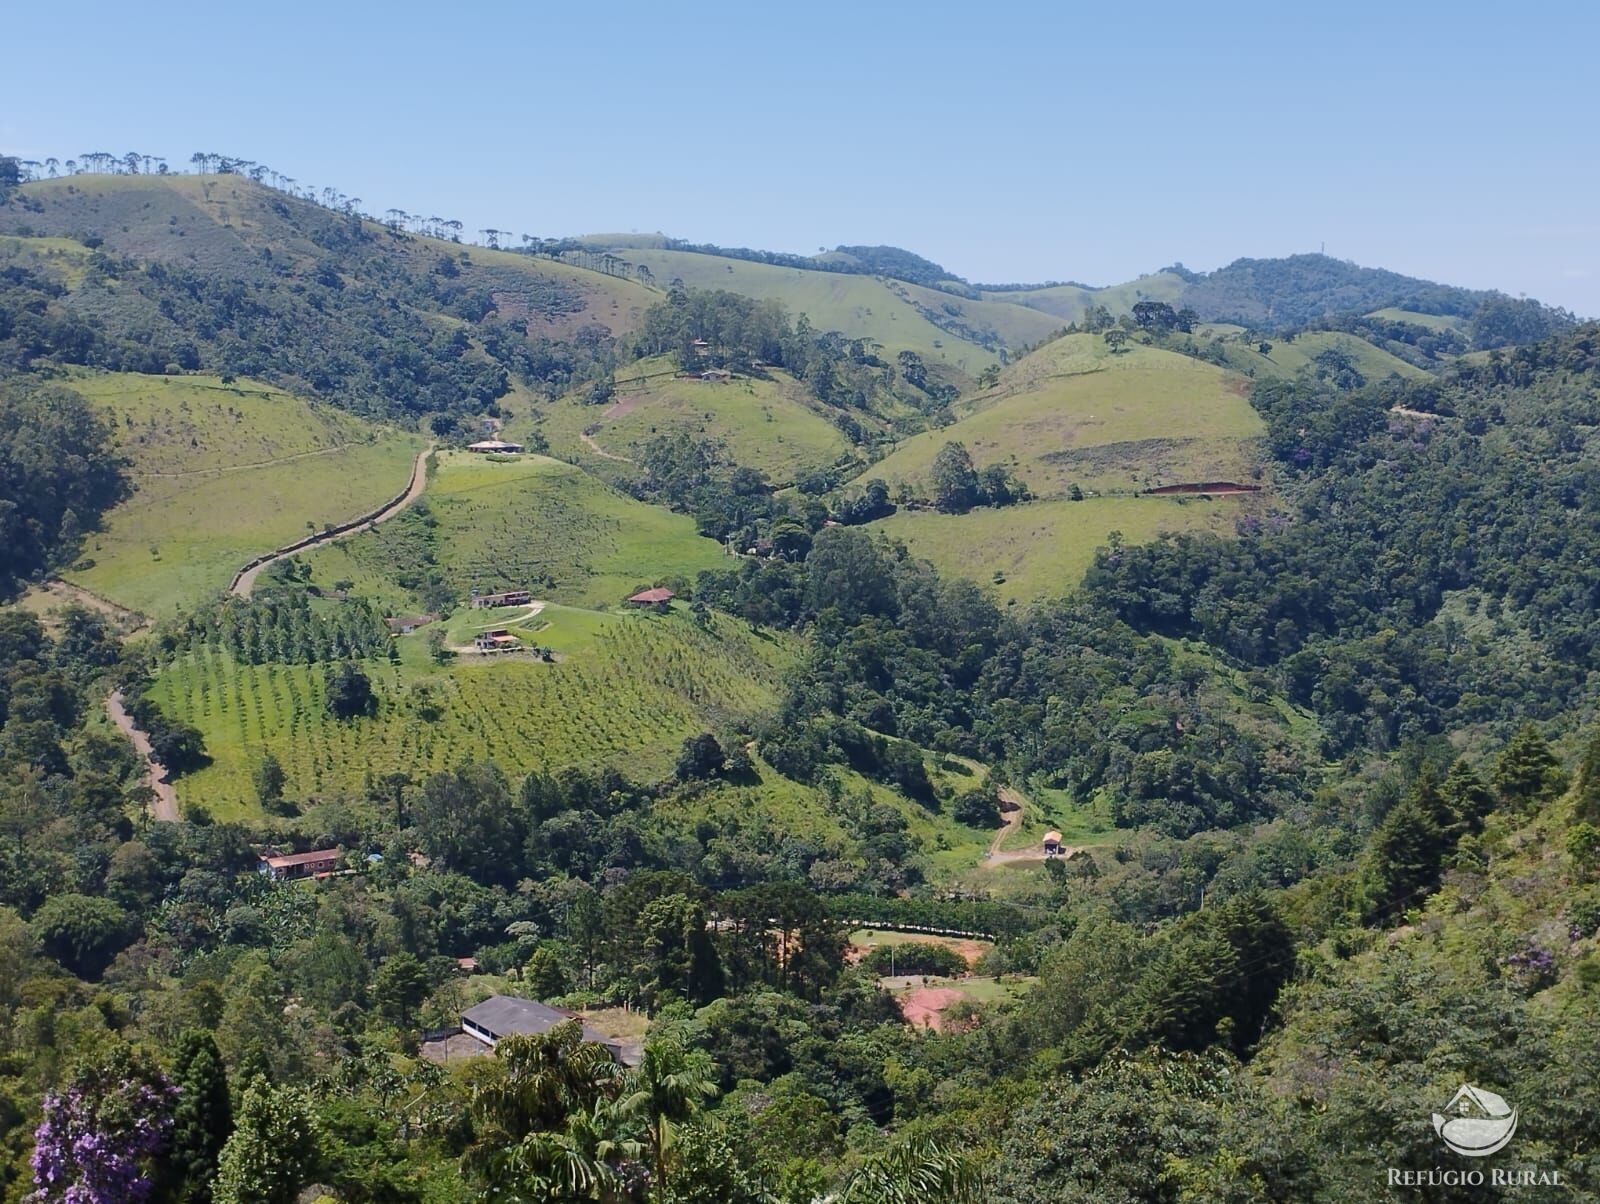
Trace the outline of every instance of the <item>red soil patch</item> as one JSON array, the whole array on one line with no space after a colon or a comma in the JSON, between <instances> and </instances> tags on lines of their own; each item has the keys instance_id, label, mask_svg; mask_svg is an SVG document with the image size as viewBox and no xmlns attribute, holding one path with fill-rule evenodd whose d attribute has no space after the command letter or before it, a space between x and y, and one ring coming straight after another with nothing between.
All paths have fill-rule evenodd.
<instances>
[{"instance_id":1,"label":"red soil patch","mask_svg":"<svg viewBox=\"0 0 1600 1204\"><path fill-rule=\"evenodd\" d=\"M896 1001L907 1022L914 1027L923 1027L936 1032L942 1031L944 1011L964 998L962 992L953 988L917 988L900 995Z\"/></svg>"}]
</instances>

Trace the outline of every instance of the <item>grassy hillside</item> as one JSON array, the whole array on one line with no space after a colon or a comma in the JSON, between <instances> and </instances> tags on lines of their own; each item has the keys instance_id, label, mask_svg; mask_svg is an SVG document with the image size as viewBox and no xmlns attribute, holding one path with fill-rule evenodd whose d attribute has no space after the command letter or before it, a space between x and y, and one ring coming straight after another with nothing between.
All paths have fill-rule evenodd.
<instances>
[{"instance_id":1,"label":"grassy hillside","mask_svg":"<svg viewBox=\"0 0 1600 1204\"><path fill-rule=\"evenodd\" d=\"M109 514L104 529L86 539L80 568L65 574L70 581L154 617L171 613L174 607L225 587L239 565L254 555L296 539L308 530L355 516L391 497L405 485L414 455L424 445L417 436L381 427L252 381L225 384L212 376L164 377L123 374L74 375L67 384L113 413L121 450L130 458L137 491Z\"/></svg>"},{"instance_id":2,"label":"grassy hillside","mask_svg":"<svg viewBox=\"0 0 1600 1204\"><path fill-rule=\"evenodd\" d=\"M1035 342L1053 332L1062 323L1018 306L985 301L975 302L898 281L885 282L875 277L796 269L687 252L640 249L626 252L628 261L646 265L661 284L678 277L690 288L719 289L782 302L792 315L806 313L814 327L878 341L891 355L902 350L916 351L930 362L947 364L974 376L998 358L957 331L962 326L1010 345Z\"/></svg>"},{"instance_id":3,"label":"grassy hillside","mask_svg":"<svg viewBox=\"0 0 1600 1204\"><path fill-rule=\"evenodd\" d=\"M1329 350L1337 351L1348 357L1358 372L1368 380L1377 380L1394 374L1409 379L1428 379L1430 373L1353 334L1328 331L1304 331L1290 340L1268 337L1271 350L1264 354L1259 351L1260 340L1235 336L1223 338L1221 346L1231 368L1254 377L1291 377L1313 368L1317 356Z\"/></svg>"},{"instance_id":4,"label":"grassy hillside","mask_svg":"<svg viewBox=\"0 0 1600 1204\"><path fill-rule=\"evenodd\" d=\"M1242 502L1235 498L1208 499L1148 497L1092 497L1079 502L1057 499L998 509L979 509L960 516L927 511L901 512L874 525L883 533L906 544L914 555L932 562L944 574L969 578L990 592L998 602L1026 604L1075 591L1097 548L1105 545L1111 532L1119 532L1128 543L1146 542L1160 533L1205 530L1231 532Z\"/></svg>"},{"instance_id":5,"label":"grassy hillside","mask_svg":"<svg viewBox=\"0 0 1600 1204\"><path fill-rule=\"evenodd\" d=\"M1395 307L1386 307L1374 311L1368 316L1423 326L1437 331L1452 330L1464 332L1470 328L1470 319L1457 315L1427 313Z\"/></svg>"},{"instance_id":6,"label":"grassy hillside","mask_svg":"<svg viewBox=\"0 0 1600 1204\"><path fill-rule=\"evenodd\" d=\"M791 643L722 616L704 630L681 611L668 615L595 612L548 606L532 637L558 654L555 664L514 656L485 664L466 657L444 668L432 664L422 632L398 639L399 664L375 661L365 666L380 700L376 717L339 723L323 707L322 666L283 665L240 666L211 645L183 654L161 671L151 692L167 714L201 729L212 764L178 783L182 803L201 802L221 816L251 814L256 808L249 777L263 752L272 751L288 772L288 798L360 793L369 778L395 770L417 775L476 759L494 759L508 774L567 765L616 765L644 777L668 772L682 739L720 721L775 706L780 676L795 654Z\"/></svg>"},{"instance_id":7,"label":"grassy hillside","mask_svg":"<svg viewBox=\"0 0 1600 1204\"><path fill-rule=\"evenodd\" d=\"M1010 291L985 291L985 300L1030 308L1054 316L1062 325L1079 320L1091 306L1103 306L1116 316L1131 312L1133 305L1142 300L1163 301L1177 305L1187 284L1182 277L1170 272L1158 272L1119 284L1098 288L1070 284L1034 289Z\"/></svg>"},{"instance_id":8,"label":"grassy hillside","mask_svg":"<svg viewBox=\"0 0 1600 1204\"><path fill-rule=\"evenodd\" d=\"M947 441L962 441L980 466L998 461L1011 465L1039 498L1065 497L1074 483L1085 490L1127 492L1163 484L1216 479L1247 479L1255 461L1251 440L1262 430L1260 420L1245 399L1247 381L1232 372L1174 353L1135 344L1114 355L1099 336L1079 335L1061 338L1006 369L997 387L956 406L957 423L916 436L869 470L870 475L926 492L928 473L939 450Z\"/></svg>"},{"instance_id":9,"label":"grassy hillside","mask_svg":"<svg viewBox=\"0 0 1600 1204\"><path fill-rule=\"evenodd\" d=\"M428 521L415 514L309 552L305 557L319 583L352 580L357 591L399 609L417 605L400 579L430 559L462 598L472 590L529 589L539 598L582 605L614 604L642 585L674 577L692 579L701 569L727 566L721 547L697 534L692 519L629 498L572 465L537 455L497 461L460 452L441 455L424 497Z\"/></svg>"},{"instance_id":10,"label":"grassy hillside","mask_svg":"<svg viewBox=\"0 0 1600 1204\"><path fill-rule=\"evenodd\" d=\"M770 381L741 377L725 382L677 379L670 358L658 357L633 363L617 373L617 392L608 406L585 405L579 395L544 407L539 427L555 452L590 467L606 468L607 460L596 449L630 460L655 435L685 431L698 437L722 439L736 463L764 470L776 481L787 481L803 470L825 467L851 451L851 442L828 417L828 409L810 396L802 385L778 371ZM511 425L513 435L532 422ZM865 414L856 414L857 421L869 420Z\"/></svg>"}]
</instances>

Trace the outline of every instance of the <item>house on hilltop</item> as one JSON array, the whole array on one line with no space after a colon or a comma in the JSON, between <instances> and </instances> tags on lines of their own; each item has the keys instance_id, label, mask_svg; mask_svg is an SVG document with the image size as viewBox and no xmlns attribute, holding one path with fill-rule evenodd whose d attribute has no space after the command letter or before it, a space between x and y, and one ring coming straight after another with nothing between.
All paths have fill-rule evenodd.
<instances>
[{"instance_id":1,"label":"house on hilltop","mask_svg":"<svg viewBox=\"0 0 1600 1204\"><path fill-rule=\"evenodd\" d=\"M708 369L699 373L699 377L702 381L715 382L725 382L731 380L733 374L725 369Z\"/></svg>"},{"instance_id":2,"label":"house on hilltop","mask_svg":"<svg viewBox=\"0 0 1600 1204\"><path fill-rule=\"evenodd\" d=\"M510 590L501 592L476 595L471 600L473 608L477 609L524 605L531 601L531 593L526 590Z\"/></svg>"},{"instance_id":3,"label":"house on hilltop","mask_svg":"<svg viewBox=\"0 0 1600 1204\"><path fill-rule=\"evenodd\" d=\"M466 450L471 453L482 454L516 454L521 453L525 450L523 445L494 439L486 439L474 443L467 446Z\"/></svg>"},{"instance_id":4,"label":"house on hilltop","mask_svg":"<svg viewBox=\"0 0 1600 1204\"><path fill-rule=\"evenodd\" d=\"M641 607L651 607L663 612L668 609L669 604L675 595L672 590L662 587L658 587L641 591L627 598L627 603Z\"/></svg>"},{"instance_id":5,"label":"house on hilltop","mask_svg":"<svg viewBox=\"0 0 1600 1204\"><path fill-rule=\"evenodd\" d=\"M522 646L521 641L505 629L495 629L477 633L474 637L474 649L481 654L493 654L518 651Z\"/></svg>"}]
</instances>

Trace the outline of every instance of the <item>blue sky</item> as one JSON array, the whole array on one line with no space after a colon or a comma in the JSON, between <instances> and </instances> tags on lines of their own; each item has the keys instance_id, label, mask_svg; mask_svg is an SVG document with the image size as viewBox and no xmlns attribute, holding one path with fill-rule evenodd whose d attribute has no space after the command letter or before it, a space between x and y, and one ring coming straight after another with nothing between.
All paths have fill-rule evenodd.
<instances>
[{"instance_id":1,"label":"blue sky","mask_svg":"<svg viewBox=\"0 0 1600 1204\"><path fill-rule=\"evenodd\" d=\"M0 80L0 150L30 158L94 150L158 152L183 165L199 148L240 156L362 198L369 212L393 206L537 235L657 229L692 240L800 251L852 242L902 244L978 281L1066 279L1109 284L1179 260L1196 269L1308 249L1473 287L1495 287L1600 315L1600 96L1591 59L1600 34L1600 6L1585 4L992 4L371 4L356 0L233 5L106 3L12 4L0 20L9 46Z\"/></svg>"}]
</instances>

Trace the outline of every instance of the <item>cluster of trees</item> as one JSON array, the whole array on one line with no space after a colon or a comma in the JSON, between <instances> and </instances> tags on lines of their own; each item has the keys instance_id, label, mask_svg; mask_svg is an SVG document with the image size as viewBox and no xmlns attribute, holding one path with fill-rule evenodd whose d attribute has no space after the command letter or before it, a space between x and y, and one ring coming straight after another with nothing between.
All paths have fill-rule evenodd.
<instances>
[{"instance_id":1,"label":"cluster of trees","mask_svg":"<svg viewBox=\"0 0 1600 1204\"><path fill-rule=\"evenodd\" d=\"M74 561L84 533L95 528L104 512L129 493L125 460L113 449L111 426L104 415L71 390L0 375L0 598L8 596L26 579Z\"/></svg>"},{"instance_id":2,"label":"cluster of trees","mask_svg":"<svg viewBox=\"0 0 1600 1204\"><path fill-rule=\"evenodd\" d=\"M1001 463L991 464L978 471L969 452L961 442L951 441L945 443L935 457L930 472L933 505L943 513L962 514L976 507L1001 507L1028 500L1030 494L1026 487L1007 466Z\"/></svg>"}]
</instances>

